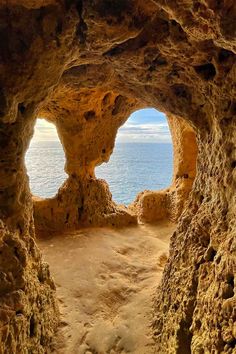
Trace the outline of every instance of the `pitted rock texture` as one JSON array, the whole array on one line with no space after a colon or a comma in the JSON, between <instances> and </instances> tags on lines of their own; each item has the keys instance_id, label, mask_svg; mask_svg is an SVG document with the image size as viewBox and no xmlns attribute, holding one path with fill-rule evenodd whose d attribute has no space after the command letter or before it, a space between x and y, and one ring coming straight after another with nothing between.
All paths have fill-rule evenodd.
<instances>
[{"instance_id":1,"label":"pitted rock texture","mask_svg":"<svg viewBox=\"0 0 236 354\"><path fill-rule=\"evenodd\" d=\"M81 227L96 226L111 226L120 227L140 222L153 222L167 218L172 221L177 221L182 211L192 187L196 172L196 161L197 151L195 134L192 128L183 119L172 116L168 118L172 135L174 155L174 169L172 186L164 191L149 191L141 192L136 201L127 208L123 206L116 205L112 200L112 196L105 181L95 179L95 167L104 162L108 162L114 147L117 130L127 119L133 110L139 107L137 101L108 91L82 89L79 95L67 89L67 97L60 96L60 91L54 94L58 102L45 107L41 114L56 125L59 137L64 148L66 160L65 170L69 177L60 189L55 197L47 199L34 198L34 217L37 234L65 229L77 229Z\"/></svg>"},{"instance_id":2,"label":"pitted rock texture","mask_svg":"<svg viewBox=\"0 0 236 354\"><path fill-rule=\"evenodd\" d=\"M166 219L176 222L181 214L188 199L196 174L197 145L194 131L186 122L179 117L169 116L168 120L171 132L173 145L174 161L173 177L171 186L165 190L157 191L145 191L140 193L132 206L136 211L139 221L144 222L155 222L159 220Z\"/></svg>"},{"instance_id":3,"label":"pitted rock texture","mask_svg":"<svg viewBox=\"0 0 236 354\"><path fill-rule=\"evenodd\" d=\"M56 125L59 137L62 143L65 152L66 162L65 170L69 176L54 198L42 200L34 197L34 215L36 231L41 234L46 232L67 229L76 229L80 227L97 226L114 226L119 227L137 223L136 213L122 206L117 206L112 200L112 196L106 182L95 178L95 166L108 161L113 150L117 131L120 126L125 122L136 103L134 99L129 100L124 96L100 89L94 90L82 89L79 93L67 89L67 97L59 91L53 94L59 102L45 107L41 114Z\"/></svg>"},{"instance_id":4,"label":"pitted rock texture","mask_svg":"<svg viewBox=\"0 0 236 354\"><path fill-rule=\"evenodd\" d=\"M76 230L82 227L97 226L107 226L120 227L131 224L136 224L137 220L135 212L130 211L124 206L118 206L112 201L112 197L106 182L102 180L98 180L94 178L88 178L81 180L77 178L69 177L64 184L59 190L55 198L45 199L34 198L34 210L35 226L38 235L43 235L48 232L52 232L52 233L68 229Z\"/></svg>"},{"instance_id":5,"label":"pitted rock texture","mask_svg":"<svg viewBox=\"0 0 236 354\"><path fill-rule=\"evenodd\" d=\"M9 231L5 225L1 221L0 228L0 275L1 279L0 286L0 353L43 353L47 352L52 345L52 340L56 329L58 325L58 319L59 313L57 303L55 300L55 286L50 274L48 264L42 261L40 253L32 237L23 240L17 232L15 233Z\"/></svg>"},{"instance_id":6,"label":"pitted rock texture","mask_svg":"<svg viewBox=\"0 0 236 354\"><path fill-rule=\"evenodd\" d=\"M9 0L0 4L0 217L4 225L0 240L15 238L4 247L11 256L8 260L4 253L0 254L1 273L3 288L1 292L1 307L6 314L1 329L1 352L47 352L58 318L53 287L49 274L45 272L43 284L36 275L43 266L37 247L31 252L31 245L34 234L32 203L24 163L24 155L33 133L33 125L37 116L42 115L56 124L66 155L69 179L65 184L73 183L80 186L87 197L84 187L89 180L102 195L107 186L95 180L93 173L95 165L107 160L112 150L117 129L122 125L132 111L144 107L154 107L176 118L180 117L190 125L196 135L198 150L196 178L188 200L183 203L185 209L180 218L178 228L171 240L170 255L156 299L155 322L157 353L234 353L236 341L235 328L235 217L236 157L235 153L236 111L235 91L236 1L201 0L197 1L167 0L94 0L42 0L37 2L30 0ZM24 310L22 315L17 313L18 305L8 302L19 289L23 298ZM106 195L110 207L104 206L105 210L116 214L119 210ZM101 221L103 203L97 217ZM31 315L35 309L37 326ZM20 255L14 254L15 247L20 248ZM66 189L63 198L68 201ZM106 108L102 112L102 99Z\"/></svg>"}]
</instances>

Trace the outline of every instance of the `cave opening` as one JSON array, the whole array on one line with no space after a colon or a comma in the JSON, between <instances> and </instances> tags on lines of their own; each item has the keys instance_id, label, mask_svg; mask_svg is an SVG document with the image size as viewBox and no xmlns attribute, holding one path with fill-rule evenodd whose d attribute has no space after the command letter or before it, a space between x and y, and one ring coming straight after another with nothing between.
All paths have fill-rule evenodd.
<instances>
[{"instance_id":1,"label":"cave opening","mask_svg":"<svg viewBox=\"0 0 236 354\"><path fill-rule=\"evenodd\" d=\"M31 193L35 196L43 198L49 198L54 196L66 178L66 175L63 168L65 163L65 157L63 148L58 136L56 128L54 124L50 123L44 119L37 119L34 129L34 134L26 154L25 160L30 184Z\"/></svg>"},{"instance_id":2,"label":"cave opening","mask_svg":"<svg viewBox=\"0 0 236 354\"><path fill-rule=\"evenodd\" d=\"M1 1L0 10L1 27L0 32L0 265L0 353L174 353L236 353L236 329L235 322L236 284L234 279L236 259L235 235L236 225L236 100L236 46L235 39L236 1L187 1L184 7L182 1L156 1L99 0L95 1L51 0ZM150 106L158 108L167 114L173 142L173 176L171 185L163 190L142 192L138 200L128 207L114 203L106 181L95 178L95 167L109 159L113 149L117 131L135 109ZM66 157L65 169L67 178L54 197L46 199L31 198L24 160L37 115L55 123ZM36 166L36 170L44 174L48 184L49 172ZM37 232L40 228L50 237L40 239ZM154 223L158 220L167 224L165 230ZM41 155L36 148L37 155L49 162L48 153ZM43 258L37 244L43 251Z\"/></svg>"},{"instance_id":3,"label":"cave opening","mask_svg":"<svg viewBox=\"0 0 236 354\"><path fill-rule=\"evenodd\" d=\"M104 163L96 168L96 177L104 179L108 182L114 201L119 204L128 205L134 201L139 192L146 190L161 190L170 186L173 172L173 147L171 135L167 119L164 113L160 112L154 108L145 108L134 111L120 128L117 134L114 149L108 163Z\"/></svg>"},{"instance_id":4,"label":"cave opening","mask_svg":"<svg viewBox=\"0 0 236 354\"><path fill-rule=\"evenodd\" d=\"M176 224L186 204L195 176L196 154L195 132L183 118L169 114L167 116L153 108L137 109L146 105L112 91L103 90L98 97L92 92L86 92L81 94L79 103L73 99L74 110L64 110L61 115L45 107L39 114L45 119L38 119L35 128L35 133L27 153L26 160L32 194L42 198L32 198L34 228L37 240L37 244L50 268L56 283L58 296L64 299L66 311L59 305L63 320L70 325L73 335L69 331L64 346L72 353L72 347L82 346L81 339L87 336L86 350L109 352L111 347L116 348L116 340L120 328L127 328L127 333L121 333L121 339L130 338L124 348L125 352L135 352L138 347L144 352L150 341L144 342L140 335L145 332L145 338L150 338L149 322L153 320L150 315L153 304L151 298L153 287L153 279L160 279L164 267L168 259L168 251L171 235L176 229ZM118 190L126 198L129 192L129 199L120 204L111 187L107 174L103 176L98 174L100 164L113 158L119 145L126 150L124 155L120 155L120 163L115 164L116 172L109 173L119 181ZM28 329L33 338L35 321L32 315ZM122 166L130 168L131 176L128 184ZM107 336L109 344L94 341L99 336ZM161 171L165 184L161 181L155 181L155 177ZM39 275L39 280L44 282L44 269ZM92 110L90 105L95 99L96 105ZM85 329L85 323L89 324L88 335ZM84 324L78 332L78 322ZM103 322L105 312L109 321ZM126 310L126 303L131 308L131 312ZM113 312L118 312L114 323ZM137 320L141 325L136 330ZM36 172L35 181L31 178ZM66 174L62 171L64 165ZM80 104L84 100L86 104ZM115 140L117 144L114 150Z\"/></svg>"}]
</instances>

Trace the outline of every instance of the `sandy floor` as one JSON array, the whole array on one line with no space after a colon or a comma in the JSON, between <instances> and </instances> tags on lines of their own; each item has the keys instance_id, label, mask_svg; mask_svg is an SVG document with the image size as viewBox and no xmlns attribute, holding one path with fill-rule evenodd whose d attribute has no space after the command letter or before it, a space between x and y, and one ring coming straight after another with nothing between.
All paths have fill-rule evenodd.
<instances>
[{"instance_id":1,"label":"sandy floor","mask_svg":"<svg viewBox=\"0 0 236 354\"><path fill-rule=\"evenodd\" d=\"M100 354L133 353L142 354L155 353L151 327L153 300L154 294L161 275L168 251L169 238L175 227L173 224L162 223L154 226L139 226L120 230L102 229L91 229L59 236L38 242L43 252L45 260L50 264L51 271L56 283L62 317L62 322L56 341L56 353L65 354Z\"/></svg>"}]
</instances>

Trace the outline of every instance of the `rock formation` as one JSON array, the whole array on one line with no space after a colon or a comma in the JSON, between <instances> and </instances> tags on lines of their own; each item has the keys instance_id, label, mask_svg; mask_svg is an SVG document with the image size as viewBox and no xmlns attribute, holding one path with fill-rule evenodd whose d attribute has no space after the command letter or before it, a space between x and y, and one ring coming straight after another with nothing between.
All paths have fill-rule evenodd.
<instances>
[{"instance_id":1,"label":"rock formation","mask_svg":"<svg viewBox=\"0 0 236 354\"><path fill-rule=\"evenodd\" d=\"M145 191L140 193L137 197L134 203L135 210L139 221L144 222L154 222L163 219L168 219L174 222L178 221L178 219L184 208L184 206L188 199L196 174L196 169L197 147L195 133L194 131L188 123L179 117L169 115L168 120L171 132L172 138L174 157L174 163L173 178L171 186L165 190L157 191Z\"/></svg>"},{"instance_id":2,"label":"rock formation","mask_svg":"<svg viewBox=\"0 0 236 354\"><path fill-rule=\"evenodd\" d=\"M70 91L66 100L58 94L56 95L58 103L56 107L45 107L40 114L55 124L66 155L66 164L65 169L69 176L55 197L46 199L34 198L34 214L35 226L38 234L66 229L76 229L87 226L113 226L120 227L140 222L154 222L161 219L167 218L173 221L177 221L189 194L195 177L197 149L194 130L183 119L172 116L168 118L171 129L174 149L174 164L173 183L167 190L159 191L149 191L141 192L136 201L127 208L121 205L117 205L112 201L112 197L106 182L95 178L95 167L109 159L114 147L117 130L127 119L134 109L140 107L135 100L130 100L120 95L109 92L97 90L83 91L75 94Z\"/></svg>"},{"instance_id":3,"label":"rock formation","mask_svg":"<svg viewBox=\"0 0 236 354\"><path fill-rule=\"evenodd\" d=\"M85 225L123 225L137 221L136 213L142 219L149 221L164 215L176 220L184 207L170 245L170 255L156 299L154 328L158 353L234 353L236 344L235 283L235 208L236 166L235 139L236 135L235 64L236 40L236 1L201 0L197 1L167 0L37 0L9 0L0 3L0 220L0 279L0 333L2 353L48 353L58 321L55 288L47 265L43 263L34 239L33 204L24 163L24 156L33 134L33 127L37 117L42 116L55 124L66 154L66 171L69 177L53 200L35 202L35 225L40 228L51 228L53 220L57 226L79 227ZM140 195L133 208L128 210L114 204L105 183L94 178L94 166L108 160L113 148L117 131L133 110L153 106L169 115L175 150L175 168L172 186L165 192ZM196 177L189 195L195 173L196 149L198 151Z\"/></svg>"}]
</instances>

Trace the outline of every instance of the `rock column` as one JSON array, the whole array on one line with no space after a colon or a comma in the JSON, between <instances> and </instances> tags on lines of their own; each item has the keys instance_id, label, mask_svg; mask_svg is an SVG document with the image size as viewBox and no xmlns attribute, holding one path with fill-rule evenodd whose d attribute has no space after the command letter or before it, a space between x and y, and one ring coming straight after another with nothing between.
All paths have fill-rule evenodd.
<instances>
[{"instance_id":1,"label":"rock column","mask_svg":"<svg viewBox=\"0 0 236 354\"><path fill-rule=\"evenodd\" d=\"M0 256L0 353L7 353L44 353L51 344L53 333L58 323L58 310L55 298L55 287L50 275L48 265L42 261L41 255L35 243L34 236L34 225L32 215L32 203L24 161L24 155L32 135L34 120L29 112L24 111L24 115L20 111L15 123L0 123L0 130Z\"/></svg>"}]
</instances>

